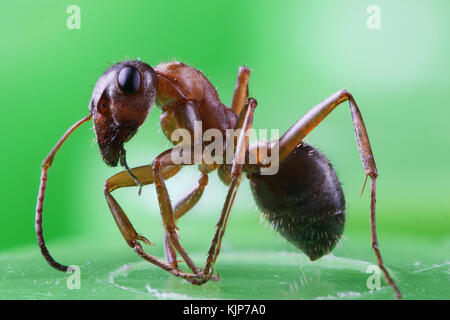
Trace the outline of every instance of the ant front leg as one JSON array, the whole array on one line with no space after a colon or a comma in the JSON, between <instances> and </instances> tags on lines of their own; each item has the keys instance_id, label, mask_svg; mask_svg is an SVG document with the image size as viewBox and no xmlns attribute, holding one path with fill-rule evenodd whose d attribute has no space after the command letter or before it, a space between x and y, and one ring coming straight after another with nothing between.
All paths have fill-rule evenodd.
<instances>
[{"instance_id":1,"label":"ant front leg","mask_svg":"<svg viewBox=\"0 0 450 320\"><path fill-rule=\"evenodd\" d=\"M113 204L115 200L111 198L110 192L119 188L134 186L138 186L138 183L144 185L152 184L154 181L153 174L151 166L146 165L121 172L108 179L105 185L105 193L109 204ZM182 217L186 213L199 201L208 182L208 178L207 173L202 172L198 182L197 186L177 203L174 209L174 216L176 220ZM169 240L168 235L166 231L164 242L166 259L170 265L177 267L176 254ZM174 175L182 168L178 166L169 166L164 169L164 173L163 175L165 179L171 178ZM127 219L124 215L119 214L116 222L124 226L121 230L129 229ZM113 212L120 212L121 210L116 210ZM126 237L124 237L127 241L128 244L129 242Z\"/></svg>"},{"instance_id":2,"label":"ant front leg","mask_svg":"<svg viewBox=\"0 0 450 320\"><path fill-rule=\"evenodd\" d=\"M142 241L146 243L150 243L146 238L138 234L134 228L123 210L110 193L119 188L134 186L137 186L136 179L136 176L143 185L147 185L155 182L151 168L151 166L145 166L134 168L130 170L133 175L132 177L128 171L123 171L111 177L105 184L105 196L115 221L128 245L133 248L136 253L145 260L154 264L176 276L183 278L191 282L198 280L198 276L193 274L183 272L178 269L177 266L170 263L167 263L153 256L146 253L139 242ZM162 171L162 176L166 179L168 179L176 174L180 170L181 166L167 166Z\"/></svg>"},{"instance_id":3,"label":"ant front leg","mask_svg":"<svg viewBox=\"0 0 450 320\"><path fill-rule=\"evenodd\" d=\"M181 149L176 147L175 148L167 150L155 158L152 167L155 186L158 198L158 201L162 218L166 233L167 233L171 243L180 254L185 262L194 273L198 275L199 270L194 263L184 248L180 244L175 223L174 212L165 182L162 173L165 168L176 165L172 159L172 152L176 152ZM189 164L193 164L194 153L193 150L189 150L190 156L188 157L193 161ZM168 253L173 257L173 251Z\"/></svg>"},{"instance_id":4,"label":"ant front leg","mask_svg":"<svg viewBox=\"0 0 450 320\"><path fill-rule=\"evenodd\" d=\"M116 223L124 239L126 240L127 244L137 252L143 249L138 241L142 241L150 245L150 241L137 233L123 210L111 194L111 192L119 188L133 186L137 185L134 177L138 177L140 182L144 185L150 184L154 182L154 179L149 166L143 166L131 170L133 177L126 171L121 172L113 176L106 181L104 191L107 202ZM165 177L169 178L176 174L180 169L178 166L166 167ZM170 269L165 263L154 257L150 256L148 260L166 270Z\"/></svg>"},{"instance_id":5,"label":"ant front leg","mask_svg":"<svg viewBox=\"0 0 450 320\"><path fill-rule=\"evenodd\" d=\"M278 143L279 151L279 162L283 161L303 139L307 134L311 131L339 105L343 102L348 100L349 102L358 148L365 172L367 177L371 177L371 206L370 210L372 239L372 245L380 268L383 272L388 282L395 292L398 299L401 299L401 293L393 280L384 266L379 248L376 231L375 216L376 190L376 180L378 173L375 163L367 131L361 114L352 95L345 90L340 90L313 108L290 128L279 140L270 143L269 148L273 150ZM253 153L255 148L252 145ZM258 159L262 157L258 155Z\"/></svg>"}]
</instances>

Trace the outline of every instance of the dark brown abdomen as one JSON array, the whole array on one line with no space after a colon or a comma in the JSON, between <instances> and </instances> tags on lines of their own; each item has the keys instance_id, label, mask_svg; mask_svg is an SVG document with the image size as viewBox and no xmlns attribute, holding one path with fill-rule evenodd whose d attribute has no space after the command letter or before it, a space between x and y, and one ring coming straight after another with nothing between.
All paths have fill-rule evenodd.
<instances>
[{"instance_id":1,"label":"dark brown abdomen","mask_svg":"<svg viewBox=\"0 0 450 320\"><path fill-rule=\"evenodd\" d=\"M311 260L315 260L330 252L335 246L343 233L345 221L345 200L340 183L334 170L325 155L313 147L305 143L301 143L294 150L280 165L278 173L274 175L249 174L250 184L254 198L259 208L267 219L280 234L309 256Z\"/></svg>"}]
</instances>

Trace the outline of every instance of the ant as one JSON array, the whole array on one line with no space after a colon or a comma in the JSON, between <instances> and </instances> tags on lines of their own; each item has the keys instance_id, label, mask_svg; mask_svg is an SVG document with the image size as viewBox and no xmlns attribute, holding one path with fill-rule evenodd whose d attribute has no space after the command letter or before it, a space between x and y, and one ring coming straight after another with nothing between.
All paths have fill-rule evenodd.
<instances>
[{"instance_id":1,"label":"ant","mask_svg":"<svg viewBox=\"0 0 450 320\"><path fill-rule=\"evenodd\" d=\"M36 210L36 232L39 246L44 257L50 265L58 270L67 271L68 267L60 264L53 259L45 245L42 226L42 213L48 171L58 150L66 140L78 127L92 119L101 156L106 164L113 167L119 164L126 169L108 179L104 187L104 194L114 219L127 244L142 258L177 276L197 285L220 278L213 274L231 208L244 172L250 182L251 190L257 205L267 219L281 235L314 260L332 251L342 235L345 222L345 201L340 183L334 170L326 156L302 140L343 101L349 102L357 144L366 176L363 189L370 176L371 203L370 208L372 244L379 266L397 297L401 298L400 291L384 266L378 246L375 221L376 181L378 174L368 136L361 114L351 94L345 90L338 91L310 110L278 139L268 142L258 142L250 145L246 133L251 129L257 101L248 97L248 83L250 71L247 67L240 67L230 108L222 103L214 86L199 70L179 62L161 63L154 68L141 61L123 61L108 68L96 83L89 106L89 114L74 124L62 137L43 162L40 186ZM208 182L208 174L216 170L221 179L229 188L203 270L197 267L179 241L176 222L199 201ZM155 184L162 219L165 230L164 245L166 262L143 251L141 242L150 244L149 240L137 232L111 192L119 188L134 186L139 186L139 194L143 185ZM160 122L164 135L176 146L158 155L151 164L130 169L127 164L124 143L131 139L146 119L155 103L162 111ZM228 129L241 130L233 140L233 158L231 163L207 162L202 158L194 157L195 146L205 150L206 144L196 145L194 140L183 141L181 150L177 142L171 140L172 133L178 129L188 130L192 135L195 121L201 121L203 130L217 129L225 136ZM198 165L200 176L197 186L173 207L164 181L178 174L183 165ZM262 173L270 161L267 155L278 151L279 166L276 174L267 175ZM173 161L173 152L186 156L191 162L181 164ZM187 273L178 267L177 252L192 271ZM248 163L250 158L255 159L254 163Z\"/></svg>"}]
</instances>

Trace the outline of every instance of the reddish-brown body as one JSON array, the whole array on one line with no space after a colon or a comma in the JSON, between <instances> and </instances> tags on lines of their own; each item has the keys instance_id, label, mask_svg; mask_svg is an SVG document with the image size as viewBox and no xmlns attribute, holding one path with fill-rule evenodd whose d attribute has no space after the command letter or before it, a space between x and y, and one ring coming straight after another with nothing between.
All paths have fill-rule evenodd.
<instances>
[{"instance_id":1,"label":"reddish-brown body","mask_svg":"<svg viewBox=\"0 0 450 320\"><path fill-rule=\"evenodd\" d=\"M192 121L195 119L202 121L203 131L213 128L221 130L225 135L225 130L234 128L236 122L237 116L231 109L223 104L220 100L217 91L207 78L198 70L185 64L178 62L168 62L156 66L155 69L158 79L156 103L161 109L163 113L161 116L161 126L166 136L170 140L171 133L176 128L183 128L191 130L193 125ZM195 105L185 111L187 101L194 101Z\"/></svg>"},{"instance_id":2,"label":"reddish-brown body","mask_svg":"<svg viewBox=\"0 0 450 320\"><path fill-rule=\"evenodd\" d=\"M201 121L202 133L209 129L218 129L225 137L226 129L234 129L238 117L232 109L222 103L219 98L217 91L210 81L199 70L180 62L174 61L157 65L154 69L158 79L157 92L155 104L163 111L160 118L160 125L167 139L175 144L177 143L171 139L173 132L177 129L185 129L189 131L191 137L194 137L194 121ZM231 181L229 164L221 165L202 165L201 170L209 173L219 167L218 175L227 186ZM247 68L241 68L241 74L248 75L249 71Z\"/></svg>"},{"instance_id":3,"label":"reddish-brown body","mask_svg":"<svg viewBox=\"0 0 450 320\"><path fill-rule=\"evenodd\" d=\"M36 230L39 246L48 263L57 269L66 271L67 267L56 262L50 255L45 245L42 227L42 212L48 171L58 150L70 134L83 123L93 119L96 134L101 156L107 165L116 166L119 162L126 169L106 180L104 193L115 222L128 245L141 257L176 276L183 278L194 284L201 284L218 279L213 272L232 205L244 172L251 181L252 190L258 205L270 220L280 226L280 233L315 260L331 250L343 232L344 214L344 201L339 181L326 157L312 147L302 143L305 136L312 130L342 102L349 101L358 146L366 176L371 178L371 210L372 244L380 267L399 298L401 294L383 264L378 246L375 227L375 180L378 174L363 119L351 94L341 89L309 111L288 130L280 139L249 145L247 133L252 126L257 100L248 97L248 82L250 70L244 66L240 68L230 108L222 103L214 86L199 70L179 62L162 63L154 68L141 61L125 61L110 67L97 81L89 106L90 114L76 123L62 138L44 161L36 211ZM176 222L199 201L208 182L208 174L216 169L223 181L229 188L203 270L197 267L179 241ZM150 243L145 237L137 233L127 216L111 193L118 188L154 184L165 231L164 243L166 262L143 251L141 242ZM175 129L186 129L190 134L190 140L163 152L154 159L152 164L130 169L126 162L124 143L131 139L147 118L152 106L156 103L162 111L160 123L165 136L176 145L180 142L171 140ZM239 132L232 141L232 161L207 163L203 153L199 160L194 156L196 145L194 129L196 122L201 122L202 133L209 129L216 129L225 137L229 128ZM200 177L194 189L173 206L164 181L176 175L184 165L198 165ZM269 177L264 175L263 170L275 161L280 165L280 173ZM177 253L183 258L192 273L182 271L178 265ZM187 156L189 163L177 163L173 157L174 153ZM249 154L256 162L248 164ZM200 146L203 151L207 143L202 142ZM323 235L317 240L317 234Z\"/></svg>"}]
</instances>

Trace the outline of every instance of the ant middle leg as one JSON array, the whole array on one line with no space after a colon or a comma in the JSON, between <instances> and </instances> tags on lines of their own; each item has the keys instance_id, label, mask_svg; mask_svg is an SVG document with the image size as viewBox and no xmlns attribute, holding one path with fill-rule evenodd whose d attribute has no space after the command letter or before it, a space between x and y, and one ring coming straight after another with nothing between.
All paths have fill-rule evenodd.
<instances>
[{"instance_id":1,"label":"ant middle leg","mask_svg":"<svg viewBox=\"0 0 450 320\"><path fill-rule=\"evenodd\" d=\"M163 173L166 168L175 165L179 165L179 166L195 164L194 150L196 150L196 146L184 146L182 147L176 147L169 149L157 156L153 162L152 168L153 172L154 182L158 198L158 201L163 222L169 241L165 241L166 245L166 252L169 258L172 262L176 262L176 257L175 250L172 249L172 245L176 249L191 270L195 274L199 274L200 272L186 251L181 245L179 241L176 224L175 223L176 220L171 202L166 185L165 185ZM181 203L179 207L178 213L180 217L192 207L198 200L206 185L201 185L200 188L187 196L186 201ZM188 163L176 164L173 160L173 155L177 152L184 154L184 157L188 157Z\"/></svg>"}]
</instances>

